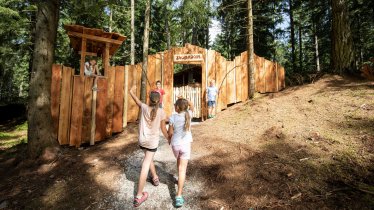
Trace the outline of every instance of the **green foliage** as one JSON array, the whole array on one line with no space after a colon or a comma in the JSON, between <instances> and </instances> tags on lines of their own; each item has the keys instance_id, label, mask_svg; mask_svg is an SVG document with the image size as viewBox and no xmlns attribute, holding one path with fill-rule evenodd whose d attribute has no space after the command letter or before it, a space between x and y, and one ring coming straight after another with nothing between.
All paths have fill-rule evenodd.
<instances>
[{"instance_id":1,"label":"green foliage","mask_svg":"<svg viewBox=\"0 0 374 210\"><path fill-rule=\"evenodd\" d=\"M294 70L291 61L292 56L290 38L289 13L289 0L273 1L252 0L253 4L254 26L254 48L256 55L280 62L285 68L289 76L296 74L303 76L317 72L315 38L318 39L319 62L322 71L329 71L331 56L331 14L330 1L326 0L316 1L310 0L294 1L293 10L294 17L296 66ZM149 54L163 51L175 46L182 46L186 43L194 44L205 48L209 48L207 41L209 35L207 30L213 17L221 23L222 33L218 35L212 47L227 58L231 59L247 49L247 1L213 0L153 0L151 7ZM0 0L0 76L0 100L3 104L26 101L28 93L29 70L31 65L33 48L33 34L36 6L33 0ZM112 64L119 65L125 65L130 63L130 10L130 1L110 0L61 0L60 11L60 18L55 53L55 62L78 69L80 56L71 49L69 39L63 27L66 24L76 24L116 32L128 37L111 60ZM374 54L374 2L370 0L350 0L348 5L357 63L358 67L369 60ZM135 63L142 62L145 0L135 0ZM211 7L218 4L217 8ZM112 13L112 21L109 20Z\"/></svg>"},{"instance_id":2,"label":"green foliage","mask_svg":"<svg viewBox=\"0 0 374 210\"><path fill-rule=\"evenodd\" d=\"M0 47L0 101L7 103L15 103L25 102L27 97L28 83L28 72L29 61L31 57L30 42L30 30L29 30L31 21L30 18L31 14L35 11L35 7L27 1L19 0L10 0L12 1L0 0L0 42L2 43Z\"/></svg>"}]
</instances>

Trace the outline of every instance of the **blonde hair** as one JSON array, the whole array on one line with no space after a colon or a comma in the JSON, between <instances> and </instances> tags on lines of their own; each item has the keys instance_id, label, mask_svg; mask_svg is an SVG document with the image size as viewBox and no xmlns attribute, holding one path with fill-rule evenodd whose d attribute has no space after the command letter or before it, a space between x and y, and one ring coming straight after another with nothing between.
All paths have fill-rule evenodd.
<instances>
[{"instance_id":1,"label":"blonde hair","mask_svg":"<svg viewBox=\"0 0 374 210\"><path fill-rule=\"evenodd\" d=\"M154 91L153 91L150 93L149 100L150 98L149 102L149 106L152 107L151 116L151 121L153 121L156 117L157 111L159 107L160 98L160 94L158 92Z\"/></svg>"},{"instance_id":2,"label":"blonde hair","mask_svg":"<svg viewBox=\"0 0 374 210\"><path fill-rule=\"evenodd\" d=\"M185 99L181 98L176 101L175 106L178 107L179 112L183 112L184 110L185 114L185 122L184 129L185 131L189 131L190 129L190 125L191 117L188 111L188 101Z\"/></svg>"}]
</instances>

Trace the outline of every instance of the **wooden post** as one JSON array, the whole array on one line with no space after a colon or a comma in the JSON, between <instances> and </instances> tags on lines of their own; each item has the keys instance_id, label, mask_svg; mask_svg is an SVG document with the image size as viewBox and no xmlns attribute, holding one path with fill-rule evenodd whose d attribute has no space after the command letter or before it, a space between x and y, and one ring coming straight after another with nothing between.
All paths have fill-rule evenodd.
<instances>
[{"instance_id":1,"label":"wooden post","mask_svg":"<svg viewBox=\"0 0 374 210\"><path fill-rule=\"evenodd\" d=\"M109 56L110 43L106 43L105 47L104 56L104 76L107 77L108 77L109 62L110 54Z\"/></svg>"},{"instance_id":2,"label":"wooden post","mask_svg":"<svg viewBox=\"0 0 374 210\"><path fill-rule=\"evenodd\" d=\"M86 38L82 38L81 51L80 69L80 76L82 76L83 78L84 74L85 63L86 49Z\"/></svg>"},{"instance_id":3,"label":"wooden post","mask_svg":"<svg viewBox=\"0 0 374 210\"><path fill-rule=\"evenodd\" d=\"M94 84L92 88L93 93L92 94L92 101L91 124L91 130L90 145L94 145L95 143L95 138L96 122L95 124L96 116L96 108L97 90L97 83L98 77L95 77L94 82Z\"/></svg>"},{"instance_id":4,"label":"wooden post","mask_svg":"<svg viewBox=\"0 0 374 210\"><path fill-rule=\"evenodd\" d=\"M128 107L128 73L129 67L127 64L125 67L124 78L125 76L124 81L124 101L123 118L123 127L124 129L127 125L127 117L128 111L127 113Z\"/></svg>"}]
</instances>

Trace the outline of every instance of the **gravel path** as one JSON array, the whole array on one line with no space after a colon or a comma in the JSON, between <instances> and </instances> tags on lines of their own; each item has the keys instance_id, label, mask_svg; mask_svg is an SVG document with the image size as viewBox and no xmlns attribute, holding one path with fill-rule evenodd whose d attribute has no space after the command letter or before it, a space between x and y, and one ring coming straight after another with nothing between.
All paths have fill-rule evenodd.
<instances>
[{"instance_id":1,"label":"gravel path","mask_svg":"<svg viewBox=\"0 0 374 210\"><path fill-rule=\"evenodd\" d=\"M174 209L174 199L177 188L177 184L174 184L173 177L177 175L176 160L169 145L165 139L161 137L159 148L155 155L154 159L156 167L156 170L160 179L160 186L154 187L148 180L143 191L149 192L149 199L136 209ZM135 209L132 205L133 200L136 190L141 167L141 164L144 154L140 149L129 155L129 157L120 164L124 166L124 172L119 179L117 184L120 186L119 191L109 199L115 209ZM202 188L203 184L197 179L195 174L193 172L192 175L188 176L184 188L183 195L185 199L185 205L179 209L200 209L197 202L202 192ZM191 157L191 161L202 154L196 154L192 152Z\"/></svg>"}]
</instances>

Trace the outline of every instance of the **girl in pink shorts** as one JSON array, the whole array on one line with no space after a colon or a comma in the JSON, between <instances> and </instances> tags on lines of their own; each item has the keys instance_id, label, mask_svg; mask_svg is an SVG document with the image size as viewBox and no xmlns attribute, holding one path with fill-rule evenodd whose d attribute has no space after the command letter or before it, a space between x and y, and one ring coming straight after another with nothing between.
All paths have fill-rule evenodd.
<instances>
[{"instance_id":1,"label":"girl in pink shorts","mask_svg":"<svg viewBox=\"0 0 374 210\"><path fill-rule=\"evenodd\" d=\"M182 191L186 176L186 171L189 158L190 160L191 148L192 137L191 130L191 121L193 109L193 104L189 101L180 97L175 104L175 109L176 113L171 116L169 120L169 128L168 133L171 138L169 144L171 143L173 152L177 160L178 176L178 189L177 194L175 198L175 206L179 207L183 206L184 202L182 195Z\"/></svg>"}]
</instances>

